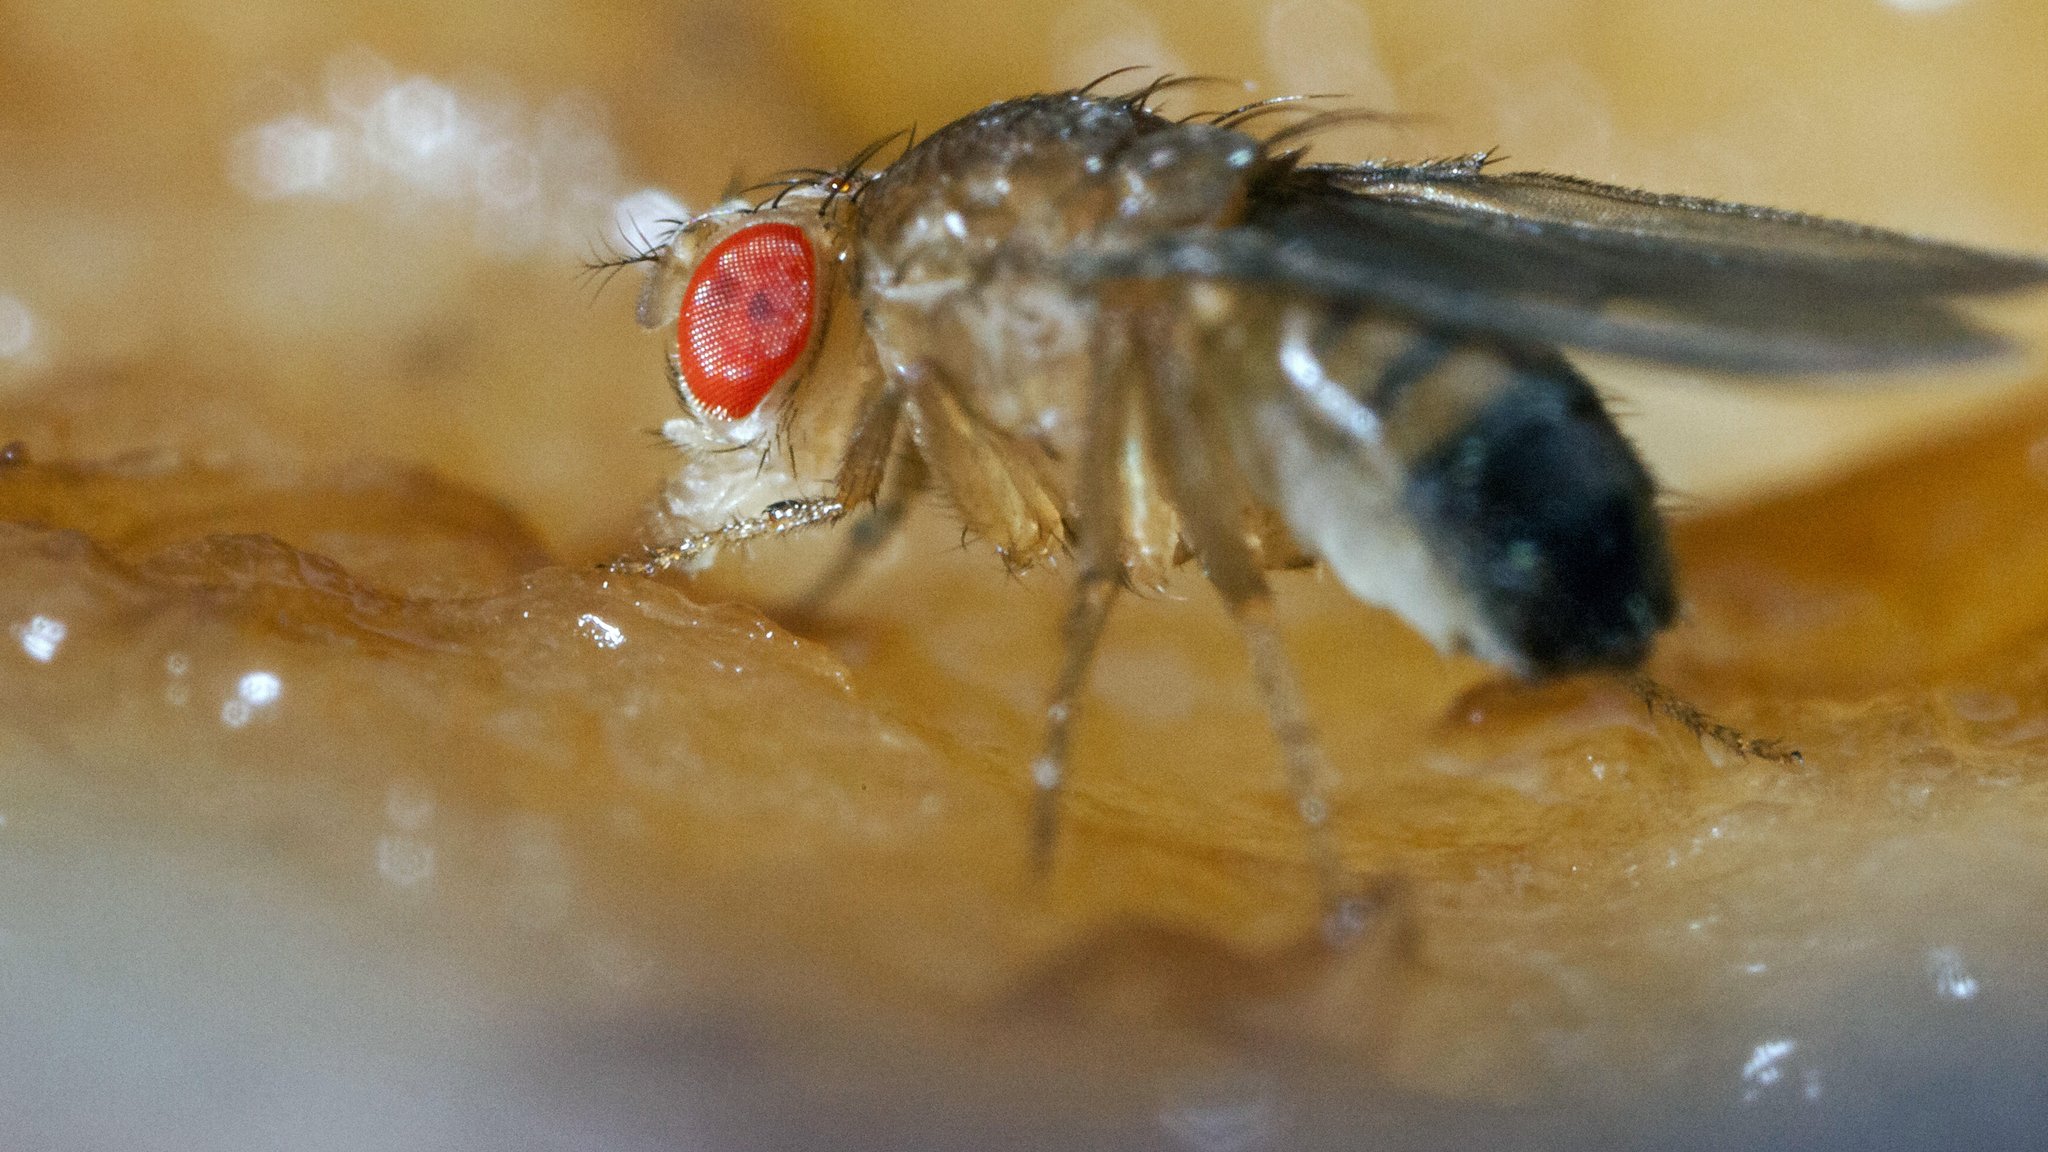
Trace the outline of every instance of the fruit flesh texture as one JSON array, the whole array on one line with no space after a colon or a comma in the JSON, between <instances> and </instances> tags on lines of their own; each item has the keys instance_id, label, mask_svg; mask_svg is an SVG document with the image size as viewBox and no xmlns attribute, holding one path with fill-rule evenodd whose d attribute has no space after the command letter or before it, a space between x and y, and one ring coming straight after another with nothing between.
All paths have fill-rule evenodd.
<instances>
[{"instance_id":1,"label":"fruit flesh texture","mask_svg":"<svg viewBox=\"0 0 2048 1152\"><path fill-rule=\"evenodd\" d=\"M688 1051L689 1020L740 1030L784 1075L833 1079L834 1046L884 1036L906 1065L1005 1036L1003 1058L1048 1085L1134 1034L1144 1055L1063 1122L1125 1115L1127 1096L1212 1064L1259 1078L1275 1051L1315 1072L1274 1082L1282 1099L1326 1117L1318 1077L1343 1068L1398 1100L1483 1102L1524 1110L1582 1098L1586 1077L1662 1100L1729 1080L1742 1047L1790 1031L1849 1108L1900 1069L1941 1069L1959 1045L1992 1068L2018 1038L1954 994L1980 986L2027 1021L2048 1001L2029 960L2042 897L2048 601L2017 593L2048 558L2038 416L1806 494L1690 525L1678 537L1693 609L1657 667L1687 692L1806 751L1805 768L1716 761L1609 684L1571 683L1537 695L1488 683L1310 578L1287 586L1289 626L1342 777L1334 793L1340 839L1355 868L1399 879L1417 952L1399 956L1386 936L1344 956L1314 946L1300 846L1222 619L1205 603L1146 602L1121 620L1108 648L1058 877L1040 893L1024 877L1019 758L1057 628L1052 589L1017 589L961 558L895 573L832 628L839 655L739 605L705 604L673 586L533 562L539 547L515 517L477 495L404 475L264 492L231 475L14 464L0 474L6 536L9 831L22 853L62 858L66 838L166 852L220 900L314 908L348 945L412 959L400 986L441 965L501 1011L545 1002L548 1028L615 1038L616 1012L648 1013ZM261 535L183 536L254 521L275 536L321 543L327 558ZM222 938L229 972L253 964L254 934ZM173 544L147 523L166 506L182 509ZM1858 1053L1848 1034L1875 1028L1884 1061ZM947 1083L975 1100L991 1083L966 1074ZM878 1092L906 1067L864 1070Z\"/></svg>"}]
</instances>

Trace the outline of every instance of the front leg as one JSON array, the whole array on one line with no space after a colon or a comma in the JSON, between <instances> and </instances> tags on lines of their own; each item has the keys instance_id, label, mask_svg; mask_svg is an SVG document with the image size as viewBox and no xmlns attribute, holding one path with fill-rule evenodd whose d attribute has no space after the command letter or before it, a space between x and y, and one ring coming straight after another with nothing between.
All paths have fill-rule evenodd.
<instances>
[{"instance_id":1,"label":"front leg","mask_svg":"<svg viewBox=\"0 0 2048 1152\"><path fill-rule=\"evenodd\" d=\"M1042 445L1031 438L994 425L974 407L967 392L937 363L919 362L896 371L893 385L901 390L914 445L930 477L933 490L953 506L968 534L991 545L1012 571L1024 571L1061 553L1067 544L1060 486L1053 462Z\"/></svg>"},{"instance_id":2,"label":"front leg","mask_svg":"<svg viewBox=\"0 0 2048 1152\"><path fill-rule=\"evenodd\" d=\"M754 516L737 518L709 530L686 534L670 544L647 550L637 557L623 557L604 566L612 571L654 575L673 568L693 564L723 546L770 536L779 536L818 525L834 524L856 507L874 501L897 449L902 400L893 390L882 394L862 419L840 462L832 496L778 500Z\"/></svg>"},{"instance_id":3,"label":"front leg","mask_svg":"<svg viewBox=\"0 0 2048 1152\"><path fill-rule=\"evenodd\" d=\"M755 516L735 519L708 531L689 534L668 545L647 550L637 557L623 557L604 566L615 572L636 572L652 576L678 566L687 565L724 545L741 543L766 536L778 536L816 525L834 523L846 515L847 505L836 496L787 500L775 502Z\"/></svg>"},{"instance_id":4,"label":"front leg","mask_svg":"<svg viewBox=\"0 0 2048 1152\"><path fill-rule=\"evenodd\" d=\"M870 509L854 520L836 557L811 583L808 588L777 613L778 618L800 630L818 618L826 608L900 532L915 501L925 487L925 475L920 461L913 452L895 459L886 491L879 495Z\"/></svg>"}]
</instances>

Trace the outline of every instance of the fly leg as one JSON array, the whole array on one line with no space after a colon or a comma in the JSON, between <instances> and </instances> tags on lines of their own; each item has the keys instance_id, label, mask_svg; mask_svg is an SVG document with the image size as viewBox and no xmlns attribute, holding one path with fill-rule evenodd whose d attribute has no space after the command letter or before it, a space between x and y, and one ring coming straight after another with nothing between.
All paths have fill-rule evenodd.
<instances>
[{"instance_id":1,"label":"fly leg","mask_svg":"<svg viewBox=\"0 0 2048 1152\"><path fill-rule=\"evenodd\" d=\"M819 617L826 606L856 579L865 568L898 534L924 484L922 466L913 454L900 461L900 475L892 477L890 487L867 512L854 521L844 543L833 560L778 616L785 622L800 628Z\"/></svg>"},{"instance_id":2,"label":"fly leg","mask_svg":"<svg viewBox=\"0 0 2048 1152\"><path fill-rule=\"evenodd\" d=\"M854 507L873 500L881 485L895 447L902 401L891 392L880 397L863 419L842 458L832 496L777 501L755 516L735 519L707 531L688 534L667 545L647 550L637 557L623 557L605 566L611 571L653 575L680 566L687 566L722 546L743 543L766 536L779 536L813 526L836 523Z\"/></svg>"},{"instance_id":3,"label":"fly leg","mask_svg":"<svg viewBox=\"0 0 2048 1152\"><path fill-rule=\"evenodd\" d=\"M835 481L836 497L849 509L871 501L873 506L854 523L848 538L830 566L781 614L785 621L798 626L815 618L831 599L843 590L878 552L892 540L904 522L912 503L925 487L926 473L915 451L904 451L902 428L903 401L900 391L885 391L862 420L841 461Z\"/></svg>"},{"instance_id":4,"label":"fly leg","mask_svg":"<svg viewBox=\"0 0 2048 1152\"><path fill-rule=\"evenodd\" d=\"M1325 938L1334 945L1346 945L1358 937L1381 901L1371 893L1359 893L1350 882L1331 831L1324 782L1332 774L1275 622L1270 588L1245 533L1246 498L1196 382L1197 334L1163 310L1149 314L1145 333L1151 385L1147 398L1148 422L1186 540L1236 622L1284 764L1297 815L1302 822L1323 908Z\"/></svg>"},{"instance_id":5,"label":"fly leg","mask_svg":"<svg viewBox=\"0 0 2048 1152\"><path fill-rule=\"evenodd\" d=\"M1046 710L1046 725L1043 749L1032 765L1032 780L1035 787L1031 847L1034 872L1042 877L1049 874L1057 838L1061 800L1071 745L1071 736L1079 702L1117 588L1114 573L1100 574L1083 571L1077 581L1065 626L1063 666Z\"/></svg>"},{"instance_id":6,"label":"fly leg","mask_svg":"<svg viewBox=\"0 0 2048 1152\"><path fill-rule=\"evenodd\" d=\"M1755 758L1769 762L1796 766L1804 762L1799 750L1774 739L1754 738L1724 723L1675 694L1666 686L1639 672L1631 672L1621 676L1622 681L1638 698L1652 715L1661 713L1687 729L1698 739L1715 743L1744 759Z\"/></svg>"},{"instance_id":7,"label":"fly leg","mask_svg":"<svg viewBox=\"0 0 2048 1152\"><path fill-rule=\"evenodd\" d=\"M845 515L847 506L834 496L778 501L754 516L735 519L710 530L686 535L667 545L646 550L639 556L623 557L603 566L614 572L633 572L652 576L679 566L686 566L722 546L741 543L767 536L778 536L816 525L834 523Z\"/></svg>"},{"instance_id":8,"label":"fly leg","mask_svg":"<svg viewBox=\"0 0 2048 1152\"><path fill-rule=\"evenodd\" d=\"M1079 569L1065 625L1063 665L1047 706L1044 744L1031 769L1035 791L1031 846L1033 869L1041 878L1050 872L1057 835L1062 793L1078 706L1109 612L1120 586L1123 531L1116 460L1128 430L1124 412L1129 391L1114 353L1097 360L1074 493L1075 541Z\"/></svg>"}]
</instances>

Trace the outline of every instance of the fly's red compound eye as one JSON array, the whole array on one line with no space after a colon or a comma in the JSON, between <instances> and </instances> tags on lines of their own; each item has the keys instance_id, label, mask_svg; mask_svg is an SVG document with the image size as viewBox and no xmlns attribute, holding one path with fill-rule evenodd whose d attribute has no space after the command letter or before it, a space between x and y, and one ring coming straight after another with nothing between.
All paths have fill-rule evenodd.
<instances>
[{"instance_id":1,"label":"fly's red compound eye","mask_svg":"<svg viewBox=\"0 0 2048 1152\"><path fill-rule=\"evenodd\" d=\"M802 353L810 336L814 310L815 258L810 240L801 228L788 223L764 223L745 226L714 246L694 271L681 304L676 334L682 379L700 406L722 417L738 420L750 414Z\"/></svg>"}]
</instances>

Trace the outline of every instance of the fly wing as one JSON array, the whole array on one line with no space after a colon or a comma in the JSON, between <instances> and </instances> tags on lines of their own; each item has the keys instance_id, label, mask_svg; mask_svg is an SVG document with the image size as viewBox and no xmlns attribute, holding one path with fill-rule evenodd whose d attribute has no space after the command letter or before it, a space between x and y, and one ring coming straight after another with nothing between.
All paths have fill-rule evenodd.
<instances>
[{"instance_id":1,"label":"fly wing","mask_svg":"<svg viewBox=\"0 0 2048 1152\"><path fill-rule=\"evenodd\" d=\"M2048 262L1969 248L1858 224L1770 208L1694 197L1652 193L1550 173L1482 173L1466 165L1403 170L1323 166L1304 169L1294 177L1298 189L1352 194L1366 201L1436 211L1440 224L1471 233L1513 236L1543 247L1567 246L1664 258L1672 262L1841 279L1881 292L1961 294L2005 291L2040 283L2048 273ZM1426 178L1431 171L1445 172L1447 178Z\"/></svg>"},{"instance_id":2,"label":"fly wing","mask_svg":"<svg viewBox=\"0 0 2048 1152\"><path fill-rule=\"evenodd\" d=\"M1718 371L1785 374L1883 370L1971 360L2009 351L2008 343L1954 310L1954 297L2012 292L2048 281L2048 262L1931 241L1884 230L1747 205L1648 193L1543 173L1490 174L1469 163L1402 168L1311 166L1283 174L1254 194L1243 222L1225 230L1177 233L1135 250L1082 257L1081 274L1101 278L1197 276L1287 287L1328 300L1379 306L1458 330Z\"/></svg>"}]
</instances>

